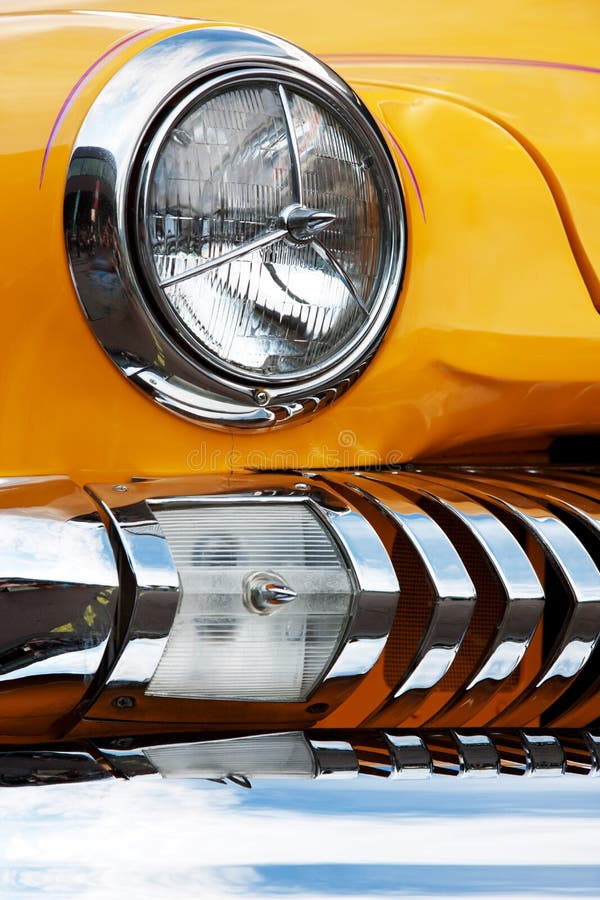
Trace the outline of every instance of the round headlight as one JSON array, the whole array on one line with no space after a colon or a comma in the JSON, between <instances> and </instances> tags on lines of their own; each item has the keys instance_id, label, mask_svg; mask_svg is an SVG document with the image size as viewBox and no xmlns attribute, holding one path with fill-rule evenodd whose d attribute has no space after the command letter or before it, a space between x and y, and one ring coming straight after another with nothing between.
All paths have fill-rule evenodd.
<instances>
[{"instance_id":1,"label":"round headlight","mask_svg":"<svg viewBox=\"0 0 600 900\"><path fill-rule=\"evenodd\" d=\"M320 371L356 343L369 327L373 311L385 298L393 245L388 224L380 213L391 187L388 161L374 156L371 139L358 116L343 115L326 96L292 79L239 74L199 89L169 116L148 150L144 173L140 242L157 302L174 327L186 338L193 352L234 374L257 378L261 384Z\"/></svg>"},{"instance_id":2,"label":"round headlight","mask_svg":"<svg viewBox=\"0 0 600 900\"><path fill-rule=\"evenodd\" d=\"M84 123L72 161L67 186L67 235L75 233L82 216L97 235L92 266L75 264L73 241L68 244L79 294L100 340L123 371L165 406L211 423L254 426L275 423L330 401L354 379L372 355L384 332L398 294L404 262L404 213L397 177L385 146L366 110L348 87L317 61L277 39L244 31L206 27L164 39L128 63L106 88ZM107 113L119 89L120 120L130 130L143 123L127 140L111 138L110 122L104 126L102 146L94 146L90 134L100 131L99 106ZM163 97L153 107L138 87L144 72L160 62ZM96 160L111 174L111 180L96 179L88 199L74 179ZM250 42L247 65L240 63L240 41ZM106 278L112 267L117 279Z\"/></svg>"}]
</instances>

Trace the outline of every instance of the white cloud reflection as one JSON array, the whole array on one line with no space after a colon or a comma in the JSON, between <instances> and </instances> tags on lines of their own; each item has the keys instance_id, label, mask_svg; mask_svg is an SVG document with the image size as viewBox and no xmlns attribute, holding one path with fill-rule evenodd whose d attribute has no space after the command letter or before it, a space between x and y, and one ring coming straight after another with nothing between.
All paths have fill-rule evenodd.
<instances>
[{"instance_id":1,"label":"white cloud reflection","mask_svg":"<svg viewBox=\"0 0 600 900\"><path fill-rule=\"evenodd\" d=\"M177 900L190 897L285 896L311 900L370 897L367 874L373 875L377 897L418 897L492 896L494 900L556 896L598 897L600 888L599 860L600 780L564 779L540 787L532 782L507 786L506 778L484 788L463 784L394 785L372 786L365 780L349 787L306 785L308 795L282 781L275 792L259 787L253 792L201 783L165 781L149 776L128 783L110 782L39 788L6 789L0 793L0 890L2 898L112 898ZM375 875L389 870L394 889ZM557 798L543 809L539 803L550 793ZM506 877L497 872L510 872L514 883L506 891ZM389 790L398 797L396 810L390 802ZM355 790L356 813L347 792ZM504 809L496 808L494 797L503 798ZM388 797L378 814L378 797ZM563 872L562 881L557 881L552 872ZM506 809L506 789L513 800ZM344 797L342 813L335 799ZM481 872L481 891L474 873Z\"/></svg>"}]
</instances>

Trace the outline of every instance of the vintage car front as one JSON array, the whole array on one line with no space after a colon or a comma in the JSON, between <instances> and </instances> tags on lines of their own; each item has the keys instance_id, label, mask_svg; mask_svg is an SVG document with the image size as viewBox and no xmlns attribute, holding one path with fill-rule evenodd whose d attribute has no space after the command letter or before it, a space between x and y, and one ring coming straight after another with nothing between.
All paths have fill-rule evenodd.
<instances>
[{"instance_id":1,"label":"vintage car front","mask_svg":"<svg viewBox=\"0 0 600 900\"><path fill-rule=\"evenodd\" d=\"M600 486L595 464L600 424L600 236L598 10L594 2L549 6L428 2L413 10L381 0L360 20L336 0L310 16L297 4L173 2L167 12L152 0L124 12L117 1L3 3L0 35L3 78L2 192L2 371L0 479L0 781L6 785L159 773L246 781L259 775L425 777L430 774L599 772Z\"/></svg>"}]
</instances>

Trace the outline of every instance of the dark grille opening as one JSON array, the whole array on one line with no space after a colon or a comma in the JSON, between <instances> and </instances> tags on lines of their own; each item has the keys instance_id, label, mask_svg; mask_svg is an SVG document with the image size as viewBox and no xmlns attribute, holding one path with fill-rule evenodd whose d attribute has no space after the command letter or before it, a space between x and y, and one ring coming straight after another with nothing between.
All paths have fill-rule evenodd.
<instances>
[{"instance_id":1,"label":"dark grille opening","mask_svg":"<svg viewBox=\"0 0 600 900\"><path fill-rule=\"evenodd\" d=\"M399 581L401 590L398 610L386 648L384 664L384 678L391 688L396 686L414 657L426 632L434 608L435 600L432 588L422 563L412 544L402 532L398 532L394 542L391 558Z\"/></svg>"}]
</instances>

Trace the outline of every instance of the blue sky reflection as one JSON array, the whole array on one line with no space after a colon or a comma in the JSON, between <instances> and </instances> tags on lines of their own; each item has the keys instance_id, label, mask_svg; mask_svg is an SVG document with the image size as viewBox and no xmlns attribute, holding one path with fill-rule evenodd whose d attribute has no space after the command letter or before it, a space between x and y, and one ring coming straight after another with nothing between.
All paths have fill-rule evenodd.
<instances>
[{"instance_id":1,"label":"blue sky reflection","mask_svg":"<svg viewBox=\"0 0 600 900\"><path fill-rule=\"evenodd\" d=\"M365 778L352 783L259 782L252 791L192 781L166 781L150 776L127 783L109 781L83 785L3 790L0 794L0 897L94 900L105 898L179 900L184 898L289 897L309 900L407 897L452 899L456 897L525 898L564 897L597 898L600 894L600 780L571 777L543 781L504 778L483 782L436 777L430 781L404 785Z\"/></svg>"}]
</instances>

